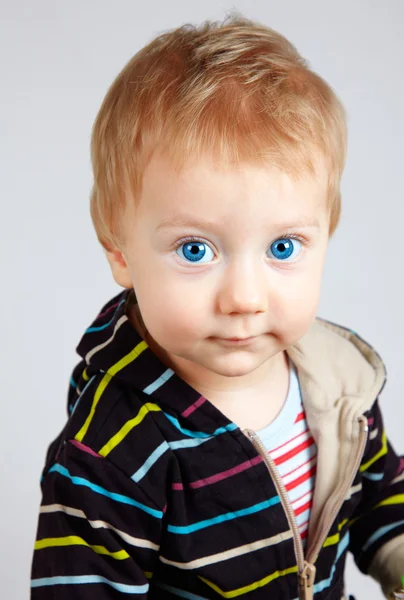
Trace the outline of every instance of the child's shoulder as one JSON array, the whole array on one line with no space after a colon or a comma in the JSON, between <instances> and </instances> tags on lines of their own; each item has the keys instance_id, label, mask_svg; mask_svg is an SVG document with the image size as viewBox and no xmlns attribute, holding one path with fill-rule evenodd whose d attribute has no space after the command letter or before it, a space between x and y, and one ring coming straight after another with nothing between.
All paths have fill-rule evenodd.
<instances>
[{"instance_id":1,"label":"child's shoulder","mask_svg":"<svg viewBox=\"0 0 404 600\"><path fill-rule=\"evenodd\" d=\"M71 443L88 454L106 460L136 482L142 481L142 485L145 489L153 487L157 483L148 479L145 469L145 465L152 454L164 441L161 425L162 420L158 415L160 408L155 402L148 402L148 397L142 397L141 392L122 383L108 373L93 369L81 361L74 369L70 383L68 405L69 417L62 431L49 447L45 471L57 460L58 453L65 443ZM158 471L161 476L171 460L171 453L166 453L159 461Z\"/></svg>"}]
</instances>

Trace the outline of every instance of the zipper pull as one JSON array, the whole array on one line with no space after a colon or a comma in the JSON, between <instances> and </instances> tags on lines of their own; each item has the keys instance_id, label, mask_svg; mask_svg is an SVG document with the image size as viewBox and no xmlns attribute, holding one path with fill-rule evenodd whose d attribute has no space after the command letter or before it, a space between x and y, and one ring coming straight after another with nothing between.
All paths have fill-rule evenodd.
<instances>
[{"instance_id":1,"label":"zipper pull","mask_svg":"<svg viewBox=\"0 0 404 600\"><path fill-rule=\"evenodd\" d=\"M316 566L305 561L303 570L299 574L299 600L313 600L313 585L315 580L316 570Z\"/></svg>"}]
</instances>

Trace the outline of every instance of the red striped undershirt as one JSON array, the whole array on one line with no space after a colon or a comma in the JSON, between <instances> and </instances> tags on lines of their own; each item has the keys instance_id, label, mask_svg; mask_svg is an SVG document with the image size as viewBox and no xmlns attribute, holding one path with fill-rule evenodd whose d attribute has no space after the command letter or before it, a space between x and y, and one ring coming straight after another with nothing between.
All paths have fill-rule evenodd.
<instances>
[{"instance_id":1,"label":"red striped undershirt","mask_svg":"<svg viewBox=\"0 0 404 600\"><path fill-rule=\"evenodd\" d=\"M317 453L316 445L308 427L303 404L301 399L299 382L294 366L291 362L290 383L287 397L280 413L272 423L265 428L257 432L271 456L282 479L294 512L304 546L306 541L316 473Z\"/></svg>"}]
</instances>

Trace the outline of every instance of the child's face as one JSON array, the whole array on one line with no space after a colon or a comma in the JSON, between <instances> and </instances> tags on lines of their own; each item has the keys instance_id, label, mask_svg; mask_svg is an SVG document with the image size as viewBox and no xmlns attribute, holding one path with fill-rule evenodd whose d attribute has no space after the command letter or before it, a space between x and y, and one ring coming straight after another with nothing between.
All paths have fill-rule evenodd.
<instances>
[{"instance_id":1,"label":"child's face","mask_svg":"<svg viewBox=\"0 0 404 600\"><path fill-rule=\"evenodd\" d=\"M162 157L154 156L144 174L142 194L138 207L129 209L125 222L127 245L123 256L126 263L115 280L125 287L134 287L143 321L154 342L165 351L174 364L186 370L186 365L220 376L245 376L268 363L280 352L300 339L310 326L316 314L319 298L321 279L328 241L329 214L326 208L326 178L322 181L309 177L297 183L278 170L256 166L218 168L207 158L175 175ZM311 222L307 225L299 225L299 220ZM300 236L302 241L291 239L292 235ZM246 340L242 342L230 341L236 338Z\"/></svg>"}]
</instances>

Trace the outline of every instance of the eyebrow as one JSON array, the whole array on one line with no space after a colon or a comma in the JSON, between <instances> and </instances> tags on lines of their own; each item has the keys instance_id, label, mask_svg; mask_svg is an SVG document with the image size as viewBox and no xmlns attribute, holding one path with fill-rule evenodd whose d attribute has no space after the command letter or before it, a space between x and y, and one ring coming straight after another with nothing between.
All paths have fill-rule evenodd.
<instances>
[{"instance_id":1,"label":"eyebrow","mask_svg":"<svg viewBox=\"0 0 404 600\"><path fill-rule=\"evenodd\" d=\"M212 221L205 219L196 219L192 216L183 215L185 216L178 215L180 216L165 219L157 226L156 230L168 228L182 228L191 227L209 230L213 231L219 229L221 225ZM276 230L286 230L298 228L319 228L320 224L317 218L313 216L301 216L292 221L281 223L276 223L272 224L272 228Z\"/></svg>"}]
</instances>

